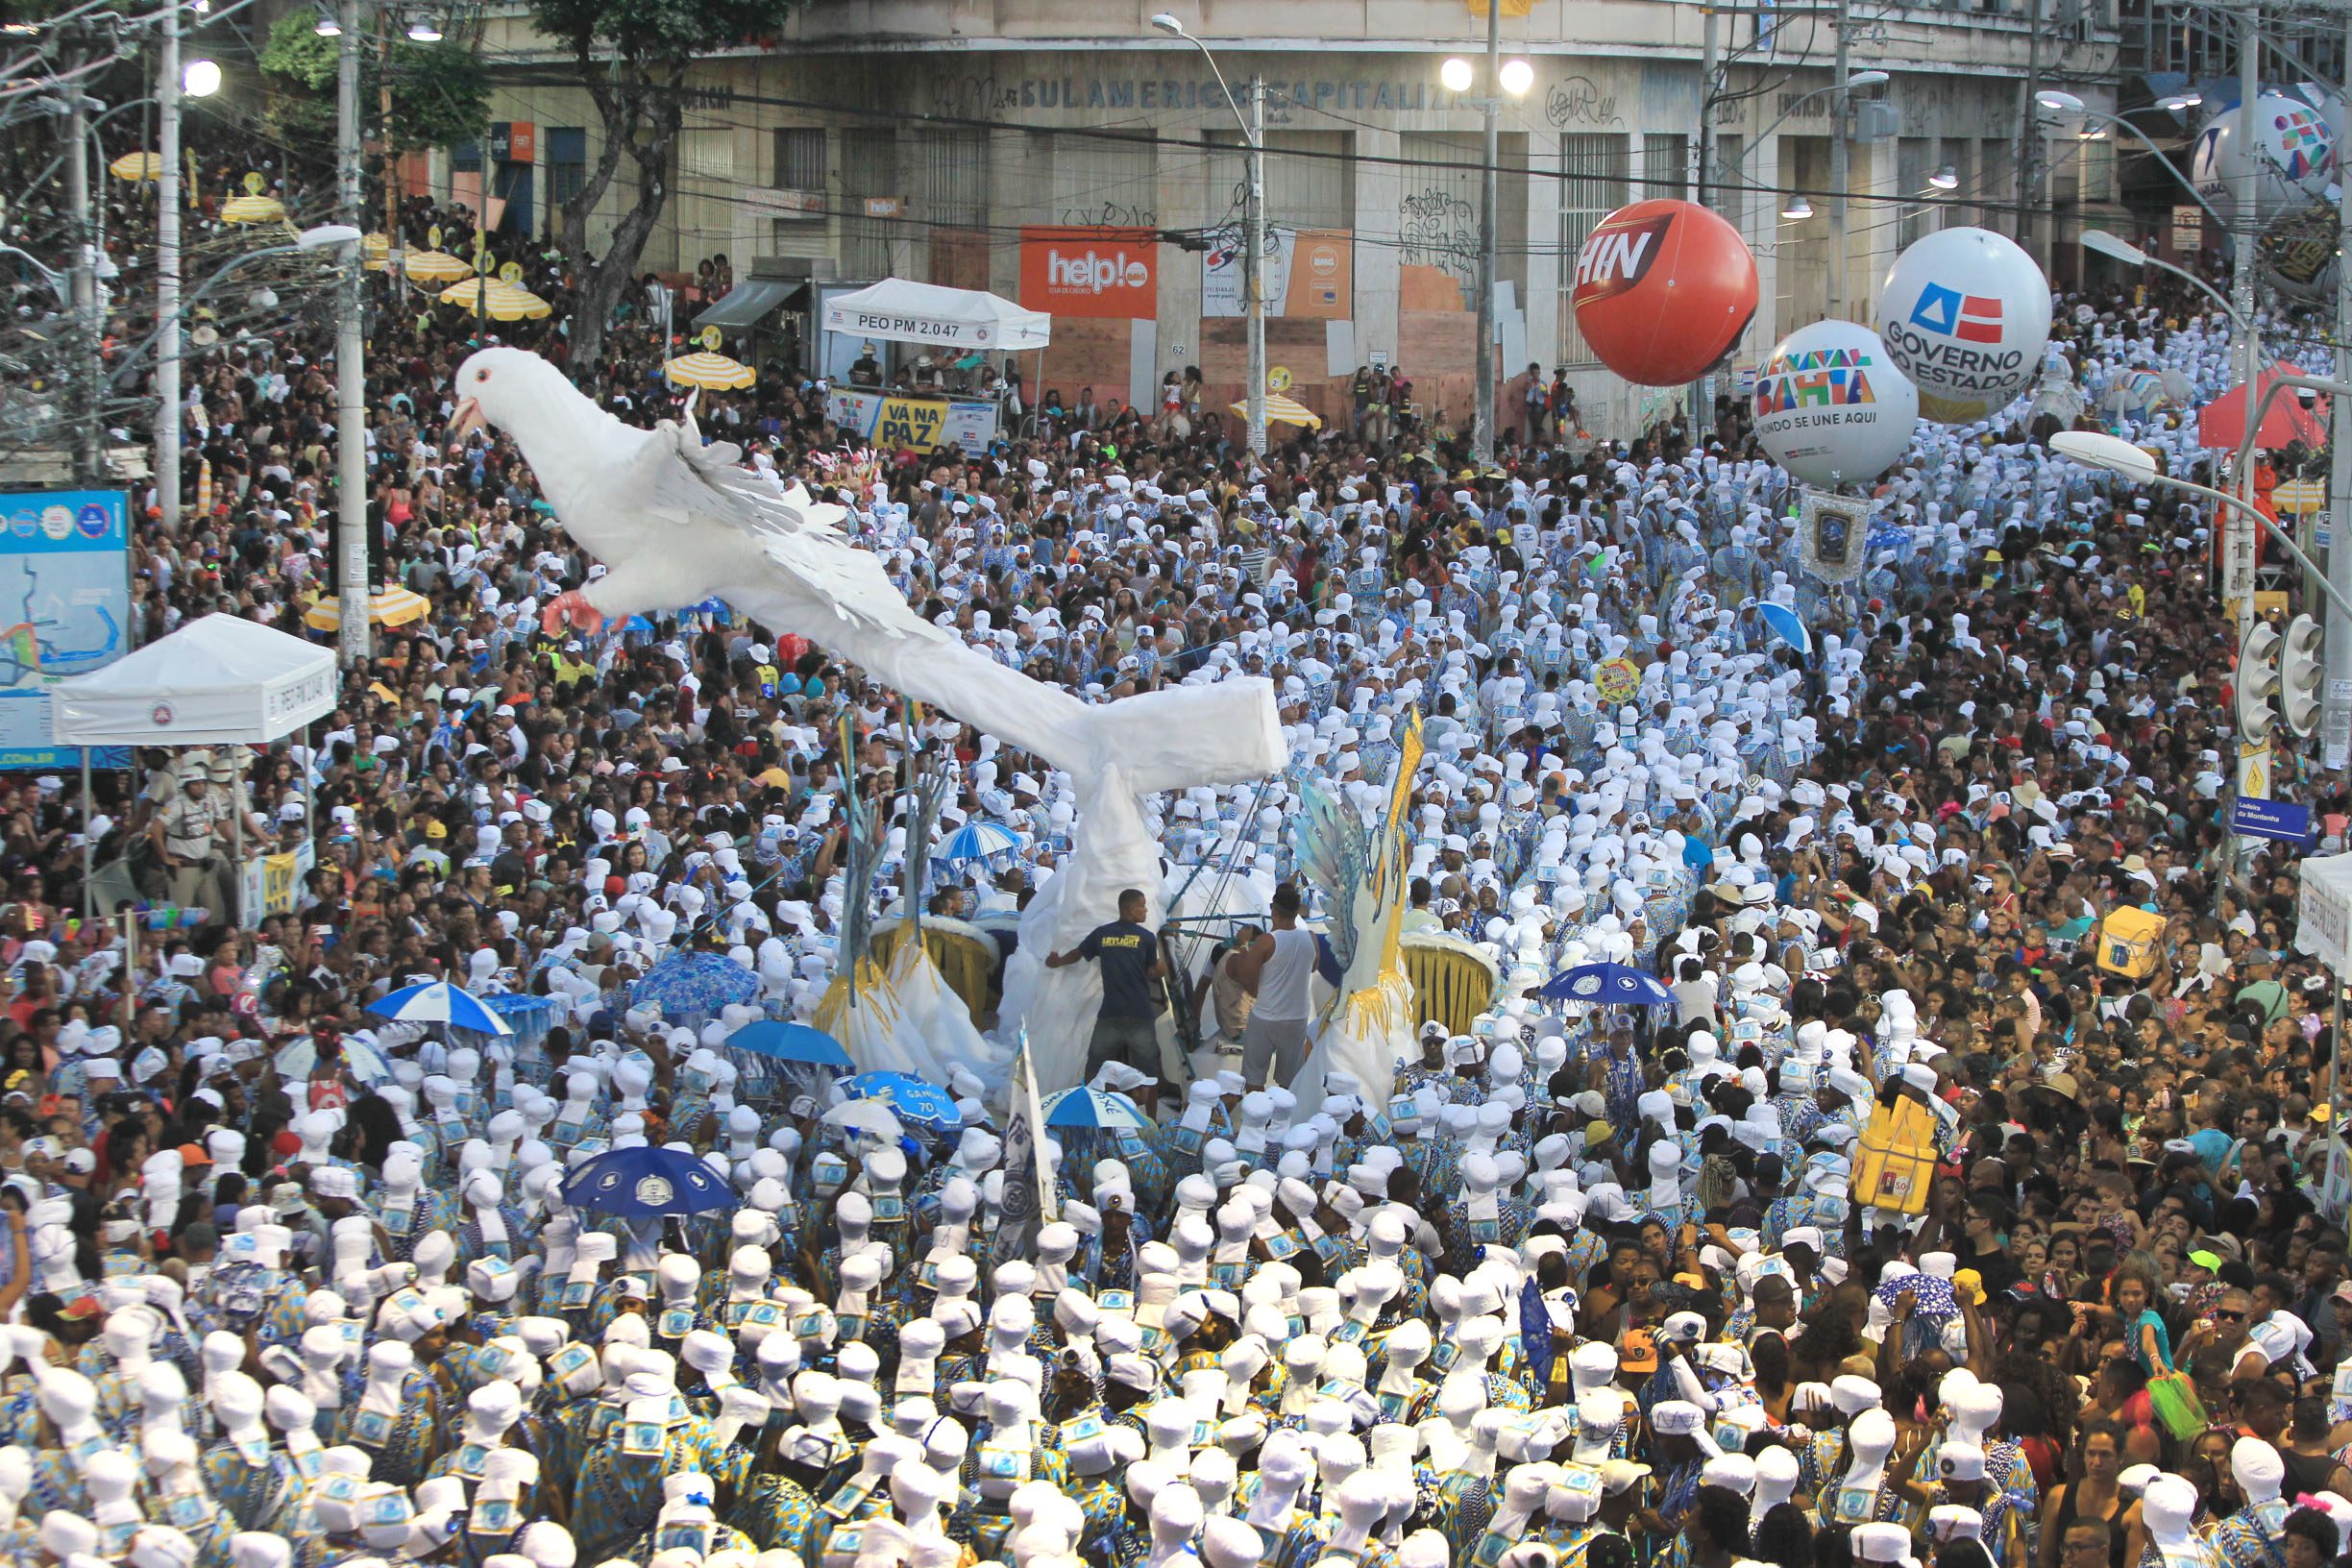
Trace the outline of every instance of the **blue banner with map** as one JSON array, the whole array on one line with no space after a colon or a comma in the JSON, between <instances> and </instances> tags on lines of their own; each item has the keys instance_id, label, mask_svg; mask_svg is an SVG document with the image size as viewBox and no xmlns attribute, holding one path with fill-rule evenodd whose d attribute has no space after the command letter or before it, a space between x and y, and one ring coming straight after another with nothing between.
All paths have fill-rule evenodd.
<instances>
[{"instance_id":1,"label":"blue banner with map","mask_svg":"<svg viewBox=\"0 0 2352 1568\"><path fill-rule=\"evenodd\" d=\"M76 768L82 749L51 743L50 688L57 680L100 670L129 650L130 628L127 499L119 490L64 490L0 493L0 770ZM127 766L127 748L100 748L89 758L94 767Z\"/></svg>"}]
</instances>

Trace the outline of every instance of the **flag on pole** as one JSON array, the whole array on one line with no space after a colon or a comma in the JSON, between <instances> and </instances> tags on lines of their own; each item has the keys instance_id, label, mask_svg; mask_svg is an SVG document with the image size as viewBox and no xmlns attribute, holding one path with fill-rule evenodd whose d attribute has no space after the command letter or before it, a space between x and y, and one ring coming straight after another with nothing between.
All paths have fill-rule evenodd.
<instances>
[{"instance_id":1,"label":"flag on pole","mask_svg":"<svg viewBox=\"0 0 2352 1568\"><path fill-rule=\"evenodd\" d=\"M1549 1309L1537 1281L1531 1276L1524 1284L1519 1304L1519 1332L1522 1353L1539 1386L1549 1383L1556 1349Z\"/></svg>"},{"instance_id":2,"label":"flag on pole","mask_svg":"<svg viewBox=\"0 0 2352 1568\"><path fill-rule=\"evenodd\" d=\"M1009 1107L1002 1160L1005 1181L992 1255L994 1262L1029 1256L1031 1239L1039 1226L1056 1218L1053 1182L1044 1147L1043 1121L1025 1028L1021 1032L1009 1085Z\"/></svg>"}]
</instances>

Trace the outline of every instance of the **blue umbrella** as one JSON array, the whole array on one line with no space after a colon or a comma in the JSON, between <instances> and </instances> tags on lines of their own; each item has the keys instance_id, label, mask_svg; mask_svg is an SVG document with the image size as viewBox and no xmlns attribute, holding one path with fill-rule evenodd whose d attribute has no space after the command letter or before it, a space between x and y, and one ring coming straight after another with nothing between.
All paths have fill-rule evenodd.
<instances>
[{"instance_id":1,"label":"blue umbrella","mask_svg":"<svg viewBox=\"0 0 2352 1568\"><path fill-rule=\"evenodd\" d=\"M657 1146L637 1146L601 1153L584 1161L566 1177L561 1188L566 1202L576 1209L625 1217L648 1217L697 1213L734 1206L738 1198L700 1159L680 1151Z\"/></svg>"},{"instance_id":2,"label":"blue umbrella","mask_svg":"<svg viewBox=\"0 0 2352 1568\"><path fill-rule=\"evenodd\" d=\"M944 864L979 861L1018 848L1022 840L1013 830L993 821L974 819L947 837L934 857Z\"/></svg>"},{"instance_id":3,"label":"blue umbrella","mask_svg":"<svg viewBox=\"0 0 2352 1568\"><path fill-rule=\"evenodd\" d=\"M844 1080L839 1088L851 1099L871 1099L885 1102L904 1120L942 1134L960 1131L963 1119L947 1090L907 1073L893 1071L872 1071Z\"/></svg>"},{"instance_id":4,"label":"blue umbrella","mask_svg":"<svg viewBox=\"0 0 2352 1568\"><path fill-rule=\"evenodd\" d=\"M1058 1128L1097 1128L1145 1130L1151 1123L1127 1095L1081 1087L1062 1090L1046 1097L1041 1106L1045 1126Z\"/></svg>"},{"instance_id":5,"label":"blue umbrella","mask_svg":"<svg viewBox=\"0 0 2352 1568\"><path fill-rule=\"evenodd\" d=\"M854 1068L854 1063L842 1045L832 1036L806 1024L762 1019L745 1026L728 1037L724 1044L778 1061L846 1069Z\"/></svg>"},{"instance_id":6,"label":"blue umbrella","mask_svg":"<svg viewBox=\"0 0 2352 1568\"><path fill-rule=\"evenodd\" d=\"M1596 1005L1654 1006L1673 1003L1674 995L1656 977L1630 967L1606 963L1594 963L1574 968L1555 976L1537 992L1544 1000L1583 1002Z\"/></svg>"},{"instance_id":7,"label":"blue umbrella","mask_svg":"<svg viewBox=\"0 0 2352 1568\"><path fill-rule=\"evenodd\" d=\"M759 995L763 985L757 972L718 953L681 952L663 958L629 989L629 1005L635 1007L657 1006L669 1018L694 1015L714 1016L724 1006L753 1002Z\"/></svg>"},{"instance_id":8,"label":"blue umbrella","mask_svg":"<svg viewBox=\"0 0 2352 1568\"><path fill-rule=\"evenodd\" d=\"M368 1007L367 1011L394 1021L441 1024L502 1037L514 1033L505 1020L472 994L444 981L398 989Z\"/></svg>"},{"instance_id":9,"label":"blue umbrella","mask_svg":"<svg viewBox=\"0 0 2352 1568\"><path fill-rule=\"evenodd\" d=\"M1768 600L1752 600L1758 618L1771 632L1804 655L1810 656L1813 651L1813 644L1809 629L1794 608Z\"/></svg>"}]
</instances>

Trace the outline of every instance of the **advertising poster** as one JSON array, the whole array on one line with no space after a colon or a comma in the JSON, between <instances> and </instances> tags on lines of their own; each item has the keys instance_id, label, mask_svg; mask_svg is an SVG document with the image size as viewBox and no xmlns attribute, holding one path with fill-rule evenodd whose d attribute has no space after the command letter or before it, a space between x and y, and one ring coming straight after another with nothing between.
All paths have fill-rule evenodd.
<instances>
[{"instance_id":1,"label":"advertising poster","mask_svg":"<svg viewBox=\"0 0 2352 1568\"><path fill-rule=\"evenodd\" d=\"M100 670L128 651L130 618L126 494L117 490L59 490L0 494L0 769L63 769L80 765L80 748L51 744L50 688L57 680ZM94 766L120 766L128 755L111 747L90 758Z\"/></svg>"},{"instance_id":2,"label":"advertising poster","mask_svg":"<svg viewBox=\"0 0 2352 1568\"><path fill-rule=\"evenodd\" d=\"M1352 319L1353 231L1337 230L1292 230L1271 229L1264 284L1268 314L1283 318ZM1202 315L1237 317L1246 314L1240 229L1236 227L1218 232L1203 258Z\"/></svg>"}]
</instances>

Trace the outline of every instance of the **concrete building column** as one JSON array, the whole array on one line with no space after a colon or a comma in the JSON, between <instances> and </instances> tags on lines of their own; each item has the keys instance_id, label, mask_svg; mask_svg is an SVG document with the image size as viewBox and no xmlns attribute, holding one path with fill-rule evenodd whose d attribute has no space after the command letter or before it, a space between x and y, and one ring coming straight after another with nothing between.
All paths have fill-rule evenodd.
<instances>
[{"instance_id":1,"label":"concrete building column","mask_svg":"<svg viewBox=\"0 0 2352 1568\"><path fill-rule=\"evenodd\" d=\"M1399 283L1401 253L1395 243L1360 243L1355 246L1354 301L1358 362L1368 363L1374 351L1387 355L1393 363L1399 352ZM1403 201L1405 170L1393 164L1372 160L1401 157L1401 135L1392 131L1359 129L1355 133L1355 213L1358 233L1394 235Z\"/></svg>"},{"instance_id":2,"label":"concrete building column","mask_svg":"<svg viewBox=\"0 0 2352 1568\"><path fill-rule=\"evenodd\" d=\"M1502 365L1504 381L1523 371L1526 360L1537 361L1548 375L1558 361L1560 347L1559 315L1563 306L1563 291L1573 278L1574 258L1559 254L1560 218L1559 140L1554 131L1531 129L1528 135L1528 172L1525 176L1527 223L1526 289L1522 303L1526 318L1526 353L1521 362Z\"/></svg>"}]
</instances>

